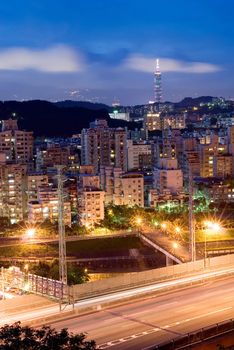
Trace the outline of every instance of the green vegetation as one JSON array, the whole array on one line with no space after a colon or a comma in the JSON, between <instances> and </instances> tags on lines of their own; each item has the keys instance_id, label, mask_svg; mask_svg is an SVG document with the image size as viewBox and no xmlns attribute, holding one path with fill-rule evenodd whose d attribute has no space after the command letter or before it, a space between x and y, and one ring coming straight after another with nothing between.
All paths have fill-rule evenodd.
<instances>
[{"instance_id":1,"label":"green vegetation","mask_svg":"<svg viewBox=\"0 0 234 350\"><path fill-rule=\"evenodd\" d=\"M62 329L61 331L57 331L48 326L44 326L41 328L34 328L27 326L21 326L21 322L17 322L12 325L6 325L0 328L0 349L3 350L43 350L47 349L54 350L96 350L96 344L94 340L88 341L85 340L86 336L84 333L77 334L69 333L67 329Z\"/></svg>"},{"instance_id":2,"label":"green vegetation","mask_svg":"<svg viewBox=\"0 0 234 350\"><path fill-rule=\"evenodd\" d=\"M56 259L49 263L40 261L38 264L30 264L28 268L30 272L30 273L35 274L40 276L57 280L59 280L59 263L57 259ZM79 267L76 264L68 263L68 269L67 273L68 279L68 285L71 285L84 283L89 281L89 277L86 270Z\"/></svg>"}]
</instances>

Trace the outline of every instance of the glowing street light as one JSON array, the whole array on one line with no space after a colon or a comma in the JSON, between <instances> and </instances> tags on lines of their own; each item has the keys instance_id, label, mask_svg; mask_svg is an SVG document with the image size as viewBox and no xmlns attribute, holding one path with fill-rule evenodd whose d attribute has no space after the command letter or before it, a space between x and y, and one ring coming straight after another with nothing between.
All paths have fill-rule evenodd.
<instances>
[{"instance_id":1,"label":"glowing street light","mask_svg":"<svg viewBox=\"0 0 234 350\"><path fill-rule=\"evenodd\" d=\"M25 233L28 238L33 238L34 237L36 232L35 228L28 228Z\"/></svg>"},{"instance_id":2,"label":"glowing street light","mask_svg":"<svg viewBox=\"0 0 234 350\"><path fill-rule=\"evenodd\" d=\"M219 223L214 223L216 222L212 223L211 228L214 232L219 232L221 229L221 227Z\"/></svg>"},{"instance_id":3,"label":"glowing street light","mask_svg":"<svg viewBox=\"0 0 234 350\"><path fill-rule=\"evenodd\" d=\"M140 217L136 217L135 220L136 225L138 230L138 235L140 231L140 226L142 223L142 218Z\"/></svg>"},{"instance_id":4,"label":"glowing street light","mask_svg":"<svg viewBox=\"0 0 234 350\"><path fill-rule=\"evenodd\" d=\"M141 217L137 217L136 220L135 220L137 225L141 225L142 221L142 218Z\"/></svg>"},{"instance_id":5,"label":"glowing street light","mask_svg":"<svg viewBox=\"0 0 234 350\"><path fill-rule=\"evenodd\" d=\"M220 224L219 223L207 220L208 221L204 221L205 230L204 231L204 237L205 241L204 251L204 263L206 267L207 251L207 233L216 233L220 232L222 228Z\"/></svg>"},{"instance_id":6,"label":"glowing street light","mask_svg":"<svg viewBox=\"0 0 234 350\"><path fill-rule=\"evenodd\" d=\"M178 234L179 233L181 232L181 228L177 226L176 228L175 226L175 230Z\"/></svg>"},{"instance_id":7,"label":"glowing street light","mask_svg":"<svg viewBox=\"0 0 234 350\"><path fill-rule=\"evenodd\" d=\"M111 209L108 210L108 215L112 216L113 214L113 210Z\"/></svg>"},{"instance_id":8,"label":"glowing street light","mask_svg":"<svg viewBox=\"0 0 234 350\"><path fill-rule=\"evenodd\" d=\"M177 242L173 242L173 248L176 249L179 247L178 243Z\"/></svg>"},{"instance_id":9,"label":"glowing street light","mask_svg":"<svg viewBox=\"0 0 234 350\"><path fill-rule=\"evenodd\" d=\"M165 230L167 227L166 223L162 223L161 226L161 228Z\"/></svg>"}]
</instances>

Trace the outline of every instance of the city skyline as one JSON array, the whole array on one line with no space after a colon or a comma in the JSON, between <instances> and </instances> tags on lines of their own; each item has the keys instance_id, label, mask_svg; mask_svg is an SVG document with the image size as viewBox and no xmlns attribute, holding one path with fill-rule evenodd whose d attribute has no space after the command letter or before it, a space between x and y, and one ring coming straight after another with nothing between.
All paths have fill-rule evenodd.
<instances>
[{"instance_id":1,"label":"city skyline","mask_svg":"<svg viewBox=\"0 0 234 350\"><path fill-rule=\"evenodd\" d=\"M1 99L44 99L53 100L69 99L97 101L109 104L117 98L124 105L146 103L153 98L153 76L156 57L160 59L160 68L162 72L163 100L177 101L187 96L196 97L202 95L222 96L228 98L233 98L233 69L232 54L234 49L232 43L233 29L231 25L232 1L226 0L221 4L220 0L191 3L181 0L176 2L158 3L149 0L144 4L140 1L131 1L116 0L110 3L105 0L94 3L89 1L84 4L71 1L68 7L64 1L37 2L26 0L22 2L14 0L9 4L0 4L1 33L0 50L0 61L1 81L0 85Z\"/></svg>"}]
</instances>

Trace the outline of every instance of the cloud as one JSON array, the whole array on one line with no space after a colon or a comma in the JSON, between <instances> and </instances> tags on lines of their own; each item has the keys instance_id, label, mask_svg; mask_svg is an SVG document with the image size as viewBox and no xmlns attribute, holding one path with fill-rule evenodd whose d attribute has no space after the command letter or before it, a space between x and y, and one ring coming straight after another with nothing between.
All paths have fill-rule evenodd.
<instances>
[{"instance_id":1,"label":"cloud","mask_svg":"<svg viewBox=\"0 0 234 350\"><path fill-rule=\"evenodd\" d=\"M15 70L19 71L24 70L35 70L43 72L60 73L65 73L82 71L84 68L84 62L82 58L79 54L69 47L62 45L58 45L42 50L44 49L11 48L0 50L0 70Z\"/></svg>"},{"instance_id":2,"label":"cloud","mask_svg":"<svg viewBox=\"0 0 234 350\"><path fill-rule=\"evenodd\" d=\"M188 62L179 60L164 58L160 58L160 70L163 72L172 72L191 73L195 73L199 74L206 73L211 73L216 72L222 70L220 66L209 63L197 62ZM155 69L156 63L156 59L135 54L128 57L124 62L123 67L129 69L152 73Z\"/></svg>"}]
</instances>

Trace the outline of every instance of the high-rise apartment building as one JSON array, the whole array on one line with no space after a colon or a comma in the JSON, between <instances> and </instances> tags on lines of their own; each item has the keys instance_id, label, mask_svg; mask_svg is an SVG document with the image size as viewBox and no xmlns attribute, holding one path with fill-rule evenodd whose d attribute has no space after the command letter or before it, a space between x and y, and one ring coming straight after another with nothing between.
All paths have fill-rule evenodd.
<instances>
[{"instance_id":1,"label":"high-rise apartment building","mask_svg":"<svg viewBox=\"0 0 234 350\"><path fill-rule=\"evenodd\" d=\"M0 133L0 152L6 153L6 162L8 163L27 164L28 168L32 168L33 156L33 132L29 131L23 131L18 129L17 120L10 119L2 121L2 130Z\"/></svg>"},{"instance_id":2,"label":"high-rise apartment building","mask_svg":"<svg viewBox=\"0 0 234 350\"><path fill-rule=\"evenodd\" d=\"M150 112L144 115L144 129L146 134L146 138L148 138L148 132L150 131L154 131L161 130L162 128L162 124L161 120L160 113Z\"/></svg>"},{"instance_id":3,"label":"high-rise apartment building","mask_svg":"<svg viewBox=\"0 0 234 350\"><path fill-rule=\"evenodd\" d=\"M27 189L26 178L26 173L27 169L26 165L20 164L7 164L3 162L0 165L0 216L9 218L10 222L13 224L23 220L26 214L27 204L26 187Z\"/></svg>"},{"instance_id":4,"label":"high-rise apartment building","mask_svg":"<svg viewBox=\"0 0 234 350\"><path fill-rule=\"evenodd\" d=\"M119 128L109 128L107 124L106 120L97 120L93 123L90 123L90 129L82 129L82 136L81 140L82 150L82 165L93 165L96 173L99 171L101 165L108 166L112 165L115 166L120 167L124 170L128 169L127 168L127 133L125 129Z\"/></svg>"},{"instance_id":5,"label":"high-rise apartment building","mask_svg":"<svg viewBox=\"0 0 234 350\"><path fill-rule=\"evenodd\" d=\"M209 137L204 138L200 140L200 144L198 145L198 149L201 167L200 174L203 177L213 177L214 175L214 157L226 154L228 153L228 148L227 144L226 144L220 140L219 136L215 134L211 135L209 135Z\"/></svg>"},{"instance_id":6,"label":"high-rise apartment building","mask_svg":"<svg viewBox=\"0 0 234 350\"><path fill-rule=\"evenodd\" d=\"M128 166L128 170L136 170L146 168L150 168L152 164L151 157L151 144L147 143L143 141L139 142L135 142L132 140L128 140L127 143L127 154Z\"/></svg>"}]
</instances>

